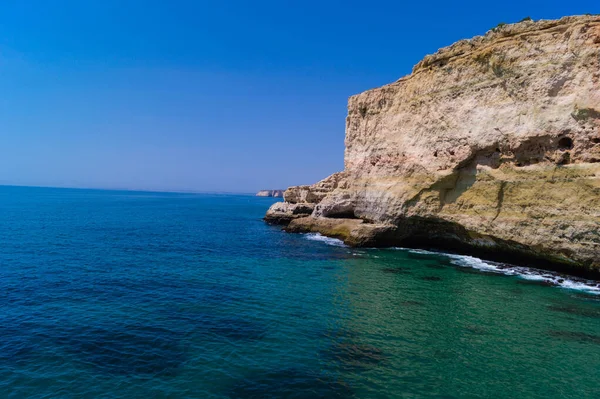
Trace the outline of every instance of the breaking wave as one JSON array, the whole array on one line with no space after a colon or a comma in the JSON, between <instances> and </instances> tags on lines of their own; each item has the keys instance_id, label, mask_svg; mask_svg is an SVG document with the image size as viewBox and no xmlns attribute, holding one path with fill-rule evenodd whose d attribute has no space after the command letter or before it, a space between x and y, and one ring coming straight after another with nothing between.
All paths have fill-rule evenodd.
<instances>
[{"instance_id":1,"label":"breaking wave","mask_svg":"<svg viewBox=\"0 0 600 399\"><path fill-rule=\"evenodd\" d=\"M515 276L519 277L526 280L538 281L550 285L569 289L585 291L589 293L600 295L600 283L596 281L584 279L553 272L530 267L525 267L490 261L485 261L476 257L438 252L419 249L395 248L396 249L418 254L433 255L441 255L450 258L452 264L463 267L469 267L486 272Z\"/></svg>"},{"instance_id":2,"label":"breaking wave","mask_svg":"<svg viewBox=\"0 0 600 399\"><path fill-rule=\"evenodd\" d=\"M395 249L417 254L443 256L449 258L451 263L457 266L474 268L481 271L499 274L514 276L527 280L540 282L540 283L563 288L582 291L593 294L600 295L600 282L575 277L553 272L530 267L517 266L498 262L489 261L485 261L479 258L466 255L460 255L420 249L415 249L396 247ZM318 233L308 233L304 236L309 240L322 242L328 245L339 247L347 247L342 240L325 236ZM352 255L359 255L356 252Z\"/></svg>"},{"instance_id":3,"label":"breaking wave","mask_svg":"<svg viewBox=\"0 0 600 399\"><path fill-rule=\"evenodd\" d=\"M346 246L342 240L325 236L322 235L318 233L309 233L304 236L309 240L314 241L318 241L323 242L329 245L341 247L345 247Z\"/></svg>"}]
</instances>

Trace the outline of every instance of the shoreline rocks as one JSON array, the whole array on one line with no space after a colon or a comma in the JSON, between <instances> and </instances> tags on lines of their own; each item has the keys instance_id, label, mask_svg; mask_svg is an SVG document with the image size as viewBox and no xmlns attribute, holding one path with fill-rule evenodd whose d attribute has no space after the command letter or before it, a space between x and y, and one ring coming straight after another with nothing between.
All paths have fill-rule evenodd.
<instances>
[{"instance_id":1,"label":"shoreline rocks","mask_svg":"<svg viewBox=\"0 0 600 399\"><path fill-rule=\"evenodd\" d=\"M347 244L359 246L399 246L441 249L596 278L600 277L600 16L578 16L552 21L528 21L496 28L483 36L458 42L427 57L415 67L412 74L391 84L356 95L349 99L346 129L345 169L311 186L291 187L284 192L284 203L274 204L264 217L268 222L282 224L291 232L312 231L343 239Z\"/></svg>"}]
</instances>

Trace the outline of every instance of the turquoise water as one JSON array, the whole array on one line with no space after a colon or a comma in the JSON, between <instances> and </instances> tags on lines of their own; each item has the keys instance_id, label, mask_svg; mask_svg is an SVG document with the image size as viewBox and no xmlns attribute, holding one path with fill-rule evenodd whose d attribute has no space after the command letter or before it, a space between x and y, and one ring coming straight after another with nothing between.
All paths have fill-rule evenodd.
<instances>
[{"instance_id":1,"label":"turquoise water","mask_svg":"<svg viewBox=\"0 0 600 399\"><path fill-rule=\"evenodd\" d=\"M491 397L498 398L600 398L600 299L595 284L542 276L518 272L530 279L508 275L516 270L467 258L398 250L354 250L318 236L286 234L260 220L273 200L248 196L204 195L6 187L0 187L0 393L7 398L435 398Z\"/></svg>"}]
</instances>

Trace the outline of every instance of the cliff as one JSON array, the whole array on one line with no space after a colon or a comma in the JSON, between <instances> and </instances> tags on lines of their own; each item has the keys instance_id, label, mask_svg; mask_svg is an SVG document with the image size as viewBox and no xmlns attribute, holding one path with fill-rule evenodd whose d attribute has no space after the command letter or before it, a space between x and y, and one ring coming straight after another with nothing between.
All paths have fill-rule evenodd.
<instances>
[{"instance_id":1,"label":"cliff","mask_svg":"<svg viewBox=\"0 0 600 399\"><path fill-rule=\"evenodd\" d=\"M425 58L414 67L412 74L385 86L349 98L345 145L345 170L314 185L288 188L284 194L285 202L274 204L265 217L268 222L286 224L289 231L314 231L344 239L348 244L362 246L402 246L438 248L595 277L600 276L600 16L580 16L551 21L528 21L496 28L482 36L460 41Z\"/></svg>"},{"instance_id":2,"label":"cliff","mask_svg":"<svg viewBox=\"0 0 600 399\"><path fill-rule=\"evenodd\" d=\"M283 194L284 190L260 190L256 195L256 196L261 197L283 197Z\"/></svg>"}]
</instances>

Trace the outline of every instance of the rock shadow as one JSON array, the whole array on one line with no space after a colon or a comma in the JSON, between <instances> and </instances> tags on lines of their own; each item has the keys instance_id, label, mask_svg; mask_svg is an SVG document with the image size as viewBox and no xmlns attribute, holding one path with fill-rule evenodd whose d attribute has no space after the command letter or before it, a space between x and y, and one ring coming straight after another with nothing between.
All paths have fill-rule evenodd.
<instances>
[{"instance_id":1,"label":"rock shadow","mask_svg":"<svg viewBox=\"0 0 600 399\"><path fill-rule=\"evenodd\" d=\"M258 323L238 317L231 317L191 311L176 311L167 313L167 319L172 323L182 332L192 336L204 336L209 339L218 339L223 338L234 341L253 341L262 339L267 333L266 329Z\"/></svg>"},{"instance_id":2,"label":"rock shadow","mask_svg":"<svg viewBox=\"0 0 600 399\"><path fill-rule=\"evenodd\" d=\"M545 287L555 287L559 285L555 283L554 282L545 280L536 280L522 279L518 279L517 278L516 283L520 285L536 286Z\"/></svg>"},{"instance_id":3,"label":"rock shadow","mask_svg":"<svg viewBox=\"0 0 600 399\"><path fill-rule=\"evenodd\" d=\"M329 363L333 363L344 370L355 371L378 366L387 360L387 357L382 350L374 346L353 341L343 341L333 343L330 347L320 352L320 358Z\"/></svg>"},{"instance_id":4,"label":"rock shadow","mask_svg":"<svg viewBox=\"0 0 600 399\"><path fill-rule=\"evenodd\" d=\"M182 344L180 335L164 328L138 325L125 328L97 328L89 327L65 329L54 338L55 343L76 359L87 365L94 367L98 371L106 374L132 376L152 378L158 376L174 376L187 360L186 349Z\"/></svg>"},{"instance_id":5,"label":"rock shadow","mask_svg":"<svg viewBox=\"0 0 600 399\"><path fill-rule=\"evenodd\" d=\"M290 369L270 371L249 376L236 382L229 393L229 397L233 399L274 399L293 398L302 399L355 398L356 394L350 385L331 376L304 370Z\"/></svg>"},{"instance_id":6,"label":"rock shadow","mask_svg":"<svg viewBox=\"0 0 600 399\"><path fill-rule=\"evenodd\" d=\"M441 277L435 276L423 276L419 279L426 281L442 281L443 279Z\"/></svg>"},{"instance_id":7,"label":"rock shadow","mask_svg":"<svg viewBox=\"0 0 600 399\"><path fill-rule=\"evenodd\" d=\"M548 335L562 339L586 343L591 343L600 345L600 336L592 334L580 332L561 330L550 330Z\"/></svg>"},{"instance_id":8,"label":"rock shadow","mask_svg":"<svg viewBox=\"0 0 600 399\"><path fill-rule=\"evenodd\" d=\"M422 306L425 304L422 302L411 300L406 300L401 302L401 305L406 306Z\"/></svg>"},{"instance_id":9,"label":"rock shadow","mask_svg":"<svg viewBox=\"0 0 600 399\"><path fill-rule=\"evenodd\" d=\"M559 312L579 316L595 318L600 318L600 309L590 309L575 305L551 305L546 308L555 312Z\"/></svg>"},{"instance_id":10,"label":"rock shadow","mask_svg":"<svg viewBox=\"0 0 600 399\"><path fill-rule=\"evenodd\" d=\"M586 301L595 302L600 302L600 295L591 294L585 293L578 293L573 295L575 298L582 299Z\"/></svg>"},{"instance_id":11,"label":"rock shadow","mask_svg":"<svg viewBox=\"0 0 600 399\"><path fill-rule=\"evenodd\" d=\"M405 275L412 274L412 273L409 269L403 268L399 267L401 268L382 268L381 271L388 274L403 274Z\"/></svg>"},{"instance_id":12,"label":"rock shadow","mask_svg":"<svg viewBox=\"0 0 600 399\"><path fill-rule=\"evenodd\" d=\"M323 330L318 333L319 338L320 337L337 341L346 340L351 340L356 339L360 335L356 331L349 328L332 328Z\"/></svg>"},{"instance_id":13,"label":"rock shadow","mask_svg":"<svg viewBox=\"0 0 600 399\"><path fill-rule=\"evenodd\" d=\"M429 263L424 265L426 268L438 270L446 269L448 267L442 264L433 264Z\"/></svg>"},{"instance_id":14,"label":"rock shadow","mask_svg":"<svg viewBox=\"0 0 600 399\"><path fill-rule=\"evenodd\" d=\"M472 334L477 335L488 335L488 331L484 328L478 325L466 325L465 328L466 331Z\"/></svg>"}]
</instances>

